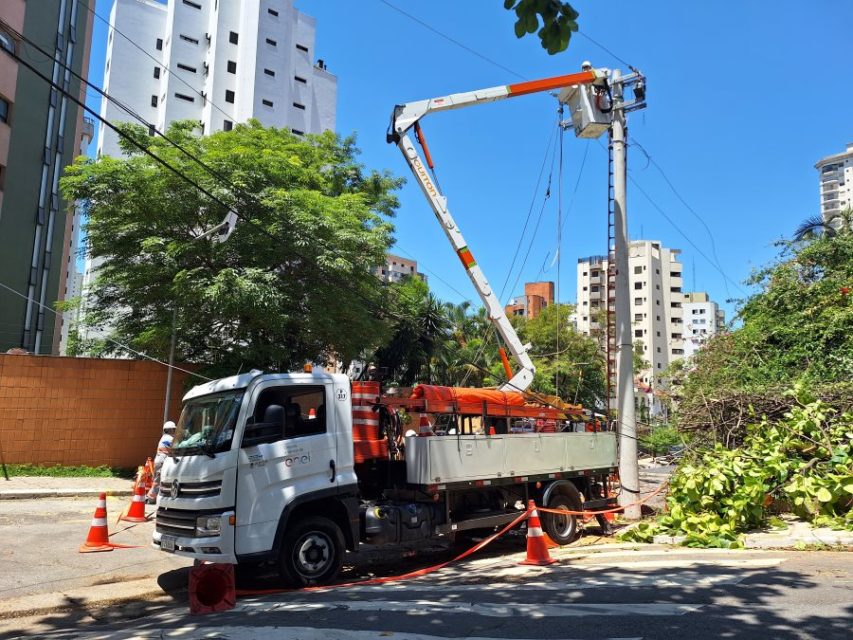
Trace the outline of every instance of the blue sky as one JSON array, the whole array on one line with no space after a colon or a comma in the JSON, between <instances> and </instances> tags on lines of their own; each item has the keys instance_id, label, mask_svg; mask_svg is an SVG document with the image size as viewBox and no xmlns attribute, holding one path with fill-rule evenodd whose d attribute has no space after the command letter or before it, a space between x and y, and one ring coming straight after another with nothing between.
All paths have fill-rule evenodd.
<instances>
[{"instance_id":1,"label":"blue sky","mask_svg":"<svg viewBox=\"0 0 853 640\"><path fill-rule=\"evenodd\" d=\"M846 0L734 2L601 2L575 0L581 31L648 76L648 108L629 115L629 134L654 160L652 165L636 145L629 150L628 220L632 239L656 239L682 251L685 289L706 290L732 314L727 299L743 297L749 272L776 256L775 240L790 235L802 219L819 213L818 179L813 164L823 156L843 151L853 136L850 26L853 22L853 3ZM567 51L549 57L532 35L519 40L513 34L514 14L504 10L502 0L388 1L481 55L463 49L380 1L297 0L296 7L318 20L316 54L338 78L337 131L343 135L356 133L364 164L407 177L396 219L397 254L417 259L439 298L456 302L478 298L396 147L385 143L385 132L394 104L519 81L575 72L586 58L596 66L626 69L624 64L582 36L575 35ZM554 165L550 202L541 208L545 184L535 185L546 156L544 184L551 169L547 146L555 128L556 100L544 94L432 115L422 122L449 207L492 286L501 292L532 201L533 213L503 299L522 291L525 280L558 279L555 257L559 173ZM606 139L585 142L567 132L564 143L562 191L564 225L559 276L559 300L575 301L576 258L606 252ZM91 81L101 84L107 29L96 19L90 71ZM97 12L107 18L112 0L97 0ZM530 239L541 209L543 214L535 238ZM674 194L657 165L679 193Z\"/></svg>"}]
</instances>

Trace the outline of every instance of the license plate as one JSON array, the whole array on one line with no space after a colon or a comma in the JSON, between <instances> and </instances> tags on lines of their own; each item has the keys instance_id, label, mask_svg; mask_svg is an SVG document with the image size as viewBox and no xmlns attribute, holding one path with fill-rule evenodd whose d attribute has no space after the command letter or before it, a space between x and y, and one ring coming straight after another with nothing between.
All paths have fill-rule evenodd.
<instances>
[{"instance_id":1,"label":"license plate","mask_svg":"<svg viewBox=\"0 0 853 640\"><path fill-rule=\"evenodd\" d=\"M161 536L161 550L173 552L175 551L175 538L168 536Z\"/></svg>"}]
</instances>

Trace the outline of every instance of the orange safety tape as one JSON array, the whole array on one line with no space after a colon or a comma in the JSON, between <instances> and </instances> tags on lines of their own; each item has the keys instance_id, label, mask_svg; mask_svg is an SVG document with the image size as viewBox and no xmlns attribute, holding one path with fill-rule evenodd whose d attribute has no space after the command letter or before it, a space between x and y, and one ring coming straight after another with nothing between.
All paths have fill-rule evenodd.
<instances>
[{"instance_id":1,"label":"orange safety tape","mask_svg":"<svg viewBox=\"0 0 853 640\"><path fill-rule=\"evenodd\" d=\"M265 595L298 591L313 591L337 588L380 584L421 577L439 570L472 554L485 547L524 520L529 517L531 510L526 510L510 523L496 533L478 543L466 551L450 560L433 566L399 575L338 584L312 587L301 589L241 589L236 591L237 596L260 595Z\"/></svg>"},{"instance_id":2,"label":"orange safety tape","mask_svg":"<svg viewBox=\"0 0 853 640\"><path fill-rule=\"evenodd\" d=\"M558 515L576 515L580 516L597 515L620 512L627 507L643 504L662 491L668 484L667 480L660 485L651 493L645 497L632 503L605 510L593 511L577 511L550 509L543 507L538 507L538 512L550 513Z\"/></svg>"}]
</instances>

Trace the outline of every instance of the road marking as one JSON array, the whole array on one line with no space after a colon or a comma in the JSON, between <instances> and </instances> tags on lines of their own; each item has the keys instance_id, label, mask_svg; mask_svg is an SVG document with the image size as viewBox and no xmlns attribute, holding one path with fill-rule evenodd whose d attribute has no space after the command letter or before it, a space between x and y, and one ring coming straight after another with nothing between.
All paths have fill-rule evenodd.
<instances>
[{"instance_id":1,"label":"road marking","mask_svg":"<svg viewBox=\"0 0 853 640\"><path fill-rule=\"evenodd\" d=\"M184 640L193 640L207 638L214 640L264 640L271 639L304 640L450 640L445 636L428 635L417 633L391 631L331 629L307 627L263 626L206 626L187 625L178 628L150 631L99 633L82 633L67 637L82 640L145 640L177 638ZM507 640L507 638L469 636L463 640ZM643 637L612 637L603 640L643 640ZM526 640L514 638L510 640Z\"/></svg>"},{"instance_id":2,"label":"road marking","mask_svg":"<svg viewBox=\"0 0 853 640\"><path fill-rule=\"evenodd\" d=\"M266 613L291 611L302 613L321 610L402 612L412 616L423 616L441 614L456 614L477 615L485 617L540 619L550 617L614 616L678 616L697 611L704 605L698 604L644 603L580 604L527 604L440 602L414 599L405 601L389 600L367 601L335 601L315 603L307 602L268 602L242 603L235 608L236 612Z\"/></svg>"}]
</instances>

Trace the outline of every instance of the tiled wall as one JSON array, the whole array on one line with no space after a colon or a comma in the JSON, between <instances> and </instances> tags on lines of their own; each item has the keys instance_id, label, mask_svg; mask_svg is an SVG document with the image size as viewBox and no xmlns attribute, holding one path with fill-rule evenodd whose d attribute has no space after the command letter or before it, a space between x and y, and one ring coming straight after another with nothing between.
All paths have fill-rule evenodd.
<instances>
[{"instance_id":1,"label":"tiled wall","mask_svg":"<svg viewBox=\"0 0 853 640\"><path fill-rule=\"evenodd\" d=\"M0 354L0 446L6 463L84 465L134 468L153 455L161 433L167 371L165 366L153 362L124 360ZM173 374L170 418L177 421L188 375L176 370Z\"/></svg>"}]
</instances>

